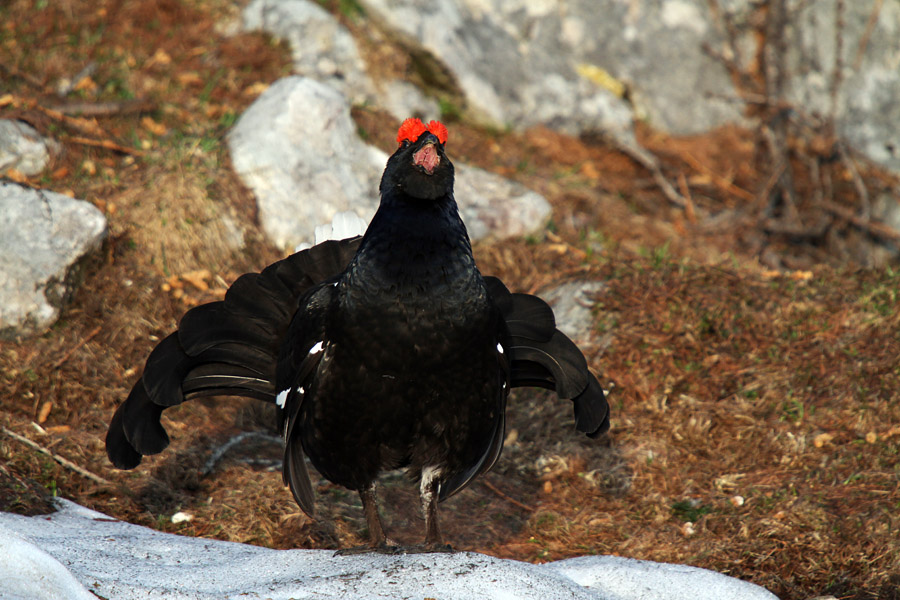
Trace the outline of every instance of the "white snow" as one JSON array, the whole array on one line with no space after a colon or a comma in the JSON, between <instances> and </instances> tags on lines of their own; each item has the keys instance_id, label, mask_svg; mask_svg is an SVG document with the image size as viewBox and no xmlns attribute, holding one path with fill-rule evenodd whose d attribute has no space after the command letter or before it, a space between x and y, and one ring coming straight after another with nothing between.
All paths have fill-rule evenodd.
<instances>
[{"instance_id":1,"label":"white snow","mask_svg":"<svg viewBox=\"0 0 900 600\"><path fill-rule=\"evenodd\" d=\"M775 596L756 585L700 568L656 563L609 556L580 557L539 566L467 552L449 554L389 555L368 554L336 557L326 550L275 550L228 542L168 534L116 520L63 499L59 501L60 511L51 515L28 517L0 512L0 598L15 600L97 600L95 595L110 600L223 600L327 598L440 598L444 600L492 599L553 600L778 600Z\"/></svg>"}]
</instances>

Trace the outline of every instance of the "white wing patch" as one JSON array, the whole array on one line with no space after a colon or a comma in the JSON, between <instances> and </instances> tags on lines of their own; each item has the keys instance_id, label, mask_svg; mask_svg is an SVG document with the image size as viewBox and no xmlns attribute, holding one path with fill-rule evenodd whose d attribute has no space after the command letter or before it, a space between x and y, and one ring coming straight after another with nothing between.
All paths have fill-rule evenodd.
<instances>
[{"instance_id":1,"label":"white wing patch","mask_svg":"<svg viewBox=\"0 0 900 600\"><path fill-rule=\"evenodd\" d=\"M319 341L310 349L309 354L312 355L321 352L323 348L323 342Z\"/></svg>"},{"instance_id":2,"label":"white wing patch","mask_svg":"<svg viewBox=\"0 0 900 600\"><path fill-rule=\"evenodd\" d=\"M276 403L280 408L284 409L287 398L290 389L285 389L278 393L276 397Z\"/></svg>"},{"instance_id":3,"label":"white wing patch","mask_svg":"<svg viewBox=\"0 0 900 600\"><path fill-rule=\"evenodd\" d=\"M497 347L497 349L500 354L504 354L504 349L503 347L499 342L496 347Z\"/></svg>"}]
</instances>

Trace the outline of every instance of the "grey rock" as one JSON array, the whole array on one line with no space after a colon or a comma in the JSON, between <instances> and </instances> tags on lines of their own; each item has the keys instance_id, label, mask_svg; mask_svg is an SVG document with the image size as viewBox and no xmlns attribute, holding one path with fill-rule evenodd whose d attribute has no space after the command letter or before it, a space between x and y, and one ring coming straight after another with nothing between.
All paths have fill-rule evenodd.
<instances>
[{"instance_id":1,"label":"grey rock","mask_svg":"<svg viewBox=\"0 0 900 600\"><path fill-rule=\"evenodd\" d=\"M900 172L900 93L900 4L888 1L882 5L876 21L870 25L873 8L872 2L845 2L842 32L842 68L836 115L838 132L850 145L873 161L896 172ZM792 20L789 32L792 41L788 67L790 74L789 98L796 106L813 115L828 116L831 109L831 91L837 49L835 27L836 0L821 0L812 5L805 5Z\"/></svg>"},{"instance_id":2,"label":"grey rock","mask_svg":"<svg viewBox=\"0 0 900 600\"><path fill-rule=\"evenodd\" d=\"M59 152L59 144L54 140L45 138L32 127L21 121L5 119L0 119L0 175L10 169L14 169L29 176L38 174L46 168L53 154Z\"/></svg>"},{"instance_id":3,"label":"grey rock","mask_svg":"<svg viewBox=\"0 0 900 600\"><path fill-rule=\"evenodd\" d=\"M440 107L437 101L427 96L413 84L402 80L391 80L382 85L379 91L379 104L399 121L412 117L420 118L426 123L431 120L440 118Z\"/></svg>"},{"instance_id":4,"label":"grey rock","mask_svg":"<svg viewBox=\"0 0 900 600\"><path fill-rule=\"evenodd\" d=\"M638 114L646 117L651 125L677 135L687 135L703 132L729 122L743 122L742 106L730 100L737 97L730 76L723 65L704 51L704 46L719 47L723 39L714 23L708 2L704 0L649 0L625 3L614 0L579 0L571 10L568 20L583 21L582 28L586 33L577 43L576 53L581 61L601 67L628 85Z\"/></svg>"},{"instance_id":5,"label":"grey rock","mask_svg":"<svg viewBox=\"0 0 900 600\"><path fill-rule=\"evenodd\" d=\"M586 343L590 341L592 335L593 309L596 303L596 296L606 290L606 284L598 281L574 280L539 293L539 295L552 306L556 319L557 327L570 338L577 343Z\"/></svg>"},{"instance_id":6,"label":"grey rock","mask_svg":"<svg viewBox=\"0 0 900 600\"><path fill-rule=\"evenodd\" d=\"M409 44L438 58L453 75L471 108L492 123L520 128L541 124L572 134L599 130L614 138L631 139L632 106L610 91L599 74L606 73L629 86L640 110L657 127L678 133L692 133L742 118L738 108L724 100L707 97L706 93L733 95L733 87L725 69L703 52L703 43L718 40L705 0L650 0L638 3L615 0L578 0L570 2L515 0L458 0L432 4L414 0L362 0L365 8Z\"/></svg>"},{"instance_id":7,"label":"grey rock","mask_svg":"<svg viewBox=\"0 0 900 600\"><path fill-rule=\"evenodd\" d=\"M227 137L227 141L235 170L256 196L261 224L268 237L281 249L293 248L302 242L312 242L314 226L330 222L335 213L352 209L368 222L377 207L377 185L384 162L378 167L379 152L360 141L345 97L334 88L309 78L293 76L276 81L243 114Z\"/></svg>"},{"instance_id":8,"label":"grey rock","mask_svg":"<svg viewBox=\"0 0 900 600\"><path fill-rule=\"evenodd\" d=\"M271 240L282 249L294 248L302 243L312 243L314 226L330 222L335 213L351 210L369 222L378 206L378 184L388 157L385 153L364 143L358 137L347 100L331 86L306 78L290 76L275 83L242 115L227 138L234 168L257 198L261 225ZM550 206L543 197L515 183L481 170L457 164L456 198L472 239L524 235L542 227L550 213Z\"/></svg>"},{"instance_id":9,"label":"grey rock","mask_svg":"<svg viewBox=\"0 0 900 600\"><path fill-rule=\"evenodd\" d=\"M877 196L872 204L872 216L879 221L892 228L900 235L900 187L892 194L884 193Z\"/></svg>"},{"instance_id":10,"label":"grey rock","mask_svg":"<svg viewBox=\"0 0 900 600\"><path fill-rule=\"evenodd\" d=\"M448 0L442 3L419 0L362 0L367 12L416 53L431 55L448 70L472 114L497 125L523 128L540 124L571 134L598 131L633 149L636 145L631 128L632 117L647 119L653 127L678 135L702 133L726 123L748 124L731 78L721 61L707 53L706 47L729 55L722 20L716 17L707 0L568 0ZM835 109L839 134L855 149L882 166L900 173L900 50L900 4L893 2L869 2L844 2L843 27L837 36L836 0L811 2L789 1L786 99L805 113L824 118L832 113L830 90L836 65L837 39L841 39L841 83ZM759 3L754 0L718 0L720 15L736 25L736 63L746 69L759 51L751 23L759 19ZM627 88L630 105L608 91L623 83Z\"/></svg>"},{"instance_id":11,"label":"grey rock","mask_svg":"<svg viewBox=\"0 0 900 600\"><path fill-rule=\"evenodd\" d=\"M10 183L0 183L0 337L8 339L16 336L37 334L47 329L58 318L60 309L71 293L78 270L78 263L84 256L99 248L107 233L107 223L102 213L90 203L53 192L34 190Z\"/></svg>"},{"instance_id":12,"label":"grey rock","mask_svg":"<svg viewBox=\"0 0 900 600\"><path fill-rule=\"evenodd\" d=\"M456 163L456 179L454 193L471 240L479 240L490 238L499 239L527 235L541 228L549 218L552 210L547 200L539 194L517 183L480 169Z\"/></svg>"},{"instance_id":13,"label":"grey rock","mask_svg":"<svg viewBox=\"0 0 900 600\"><path fill-rule=\"evenodd\" d=\"M305 0L254 0L243 10L243 25L246 30L262 30L288 42L291 47L294 73L331 84L344 93L355 103L361 103L372 98L373 85L365 71L365 66L352 35L329 13L315 3Z\"/></svg>"}]
</instances>

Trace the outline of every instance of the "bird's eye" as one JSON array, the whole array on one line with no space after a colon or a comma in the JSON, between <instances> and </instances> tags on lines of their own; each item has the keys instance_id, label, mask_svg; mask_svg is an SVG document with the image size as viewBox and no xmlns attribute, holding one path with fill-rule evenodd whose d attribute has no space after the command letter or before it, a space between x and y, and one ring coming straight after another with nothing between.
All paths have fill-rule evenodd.
<instances>
[{"instance_id":1,"label":"bird's eye","mask_svg":"<svg viewBox=\"0 0 900 600\"><path fill-rule=\"evenodd\" d=\"M411 142L407 139L406 139L401 142L401 147L403 148L408 148Z\"/></svg>"}]
</instances>

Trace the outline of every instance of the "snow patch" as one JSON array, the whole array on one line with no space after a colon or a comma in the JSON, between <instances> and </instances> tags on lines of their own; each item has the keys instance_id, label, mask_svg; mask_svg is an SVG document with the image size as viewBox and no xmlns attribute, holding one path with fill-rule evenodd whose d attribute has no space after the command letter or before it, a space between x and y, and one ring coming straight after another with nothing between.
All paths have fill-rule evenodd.
<instances>
[{"instance_id":1,"label":"snow patch","mask_svg":"<svg viewBox=\"0 0 900 600\"><path fill-rule=\"evenodd\" d=\"M119 521L65 500L58 500L59 513L30 517L0 512L0 596L8 600L97 600L86 588L107 600L243 600L251 597L284 600L291 598L440 598L444 600L506 599L531 600L721 600L778 600L775 596L756 585L699 568L606 556L581 557L542 565L535 565L468 552L445 554L395 555L368 554L336 557L326 550L275 550L223 541L174 535Z\"/></svg>"}]
</instances>

